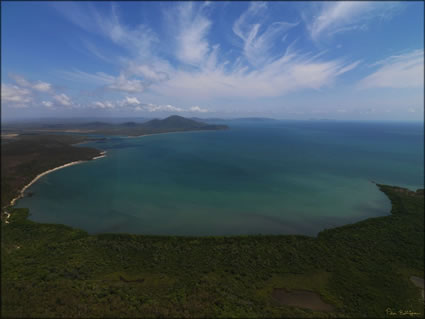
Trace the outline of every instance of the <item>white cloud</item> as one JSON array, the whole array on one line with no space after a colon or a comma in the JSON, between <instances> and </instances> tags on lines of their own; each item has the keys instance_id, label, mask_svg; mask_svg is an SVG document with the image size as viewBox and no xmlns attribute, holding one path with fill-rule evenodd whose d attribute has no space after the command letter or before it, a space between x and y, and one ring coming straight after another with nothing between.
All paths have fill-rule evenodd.
<instances>
[{"instance_id":1,"label":"white cloud","mask_svg":"<svg viewBox=\"0 0 425 319\"><path fill-rule=\"evenodd\" d=\"M71 100L66 94L62 93L63 94L54 95L53 97L56 102L63 106L70 106L72 105L72 101Z\"/></svg>"},{"instance_id":2,"label":"white cloud","mask_svg":"<svg viewBox=\"0 0 425 319\"><path fill-rule=\"evenodd\" d=\"M162 71L158 71L151 65L144 64L138 65L134 63L130 62L128 69L128 72L130 72L133 74L141 76L146 80L149 81L163 81L168 79L169 77L167 73ZM168 66L165 67L168 68Z\"/></svg>"},{"instance_id":3,"label":"white cloud","mask_svg":"<svg viewBox=\"0 0 425 319\"><path fill-rule=\"evenodd\" d=\"M115 101L95 101L91 103L92 106L96 108L104 109L125 108L134 108L142 104L136 97L125 97L124 99Z\"/></svg>"},{"instance_id":4,"label":"white cloud","mask_svg":"<svg viewBox=\"0 0 425 319\"><path fill-rule=\"evenodd\" d=\"M144 108L150 112L162 111L173 112L180 112L184 111L183 109L172 105L161 105L147 104Z\"/></svg>"},{"instance_id":5,"label":"white cloud","mask_svg":"<svg viewBox=\"0 0 425 319\"><path fill-rule=\"evenodd\" d=\"M131 105L139 105L142 103L136 98L138 97L126 97L125 100L126 104Z\"/></svg>"},{"instance_id":6,"label":"white cloud","mask_svg":"<svg viewBox=\"0 0 425 319\"><path fill-rule=\"evenodd\" d=\"M414 50L414 51L400 55L390 57L374 64L374 66L379 66L378 70L361 80L358 86L361 88L373 88L377 87L398 88L423 88L424 84L423 74L424 74L424 50Z\"/></svg>"},{"instance_id":7,"label":"white cloud","mask_svg":"<svg viewBox=\"0 0 425 319\"><path fill-rule=\"evenodd\" d=\"M17 85L2 84L2 101L13 107L18 107L39 106L40 104L52 110L54 104L52 101L40 100L40 93L46 94L53 98L57 104L65 106L72 106L72 101L66 94L59 94L54 91L50 83L39 81L33 82L29 81L22 76L15 74L9 74L9 77L14 80Z\"/></svg>"},{"instance_id":8,"label":"white cloud","mask_svg":"<svg viewBox=\"0 0 425 319\"><path fill-rule=\"evenodd\" d=\"M203 113L208 112L208 110L204 108L202 108L198 106L194 106L189 109L189 110L193 112L198 112Z\"/></svg>"},{"instance_id":9,"label":"white cloud","mask_svg":"<svg viewBox=\"0 0 425 319\"><path fill-rule=\"evenodd\" d=\"M177 41L177 58L183 62L188 64L199 65L205 58L210 50L208 41L207 41L206 36L211 26L211 21L202 14L201 10L195 11L193 2L186 2L180 4L178 8L178 15L177 19L178 23L177 33L176 37Z\"/></svg>"},{"instance_id":10,"label":"white cloud","mask_svg":"<svg viewBox=\"0 0 425 319\"><path fill-rule=\"evenodd\" d=\"M114 82L107 86L109 89L131 93L142 92L144 91L144 85L143 85L141 80L135 79L128 79L124 74L120 74L115 80Z\"/></svg>"},{"instance_id":11,"label":"white cloud","mask_svg":"<svg viewBox=\"0 0 425 319\"><path fill-rule=\"evenodd\" d=\"M93 101L93 106L97 107L95 108L107 109L111 109L115 107L115 104L109 101L105 101L103 102L99 101L95 101L94 103Z\"/></svg>"},{"instance_id":12,"label":"white cloud","mask_svg":"<svg viewBox=\"0 0 425 319\"><path fill-rule=\"evenodd\" d=\"M38 82L33 84L33 89L34 89L41 92L48 92L52 90L51 84L44 82L38 81Z\"/></svg>"},{"instance_id":13,"label":"white cloud","mask_svg":"<svg viewBox=\"0 0 425 319\"><path fill-rule=\"evenodd\" d=\"M203 113L208 112L208 110L199 106L195 106L188 108L183 108L179 107L169 104L161 105L163 104L143 103L136 97L125 97L124 99L115 101L96 101L91 104L93 107L103 109L110 109L118 107L130 109L135 111L158 112L198 112Z\"/></svg>"},{"instance_id":14,"label":"white cloud","mask_svg":"<svg viewBox=\"0 0 425 319\"><path fill-rule=\"evenodd\" d=\"M33 98L32 94L30 90L13 85L9 85L5 84L2 83L1 88L1 97L2 103L8 104L9 105L13 107L24 107L28 106L28 104L32 102Z\"/></svg>"},{"instance_id":15,"label":"white cloud","mask_svg":"<svg viewBox=\"0 0 425 319\"><path fill-rule=\"evenodd\" d=\"M169 104L167 105L159 105L150 103L146 104L143 104L135 98L134 99L130 98L131 99L127 98L123 100L118 102L117 103L122 107L129 107L136 111L160 112L181 112L186 111L183 109Z\"/></svg>"},{"instance_id":16,"label":"white cloud","mask_svg":"<svg viewBox=\"0 0 425 319\"><path fill-rule=\"evenodd\" d=\"M22 87L31 87L31 83L28 81L23 77L19 75L15 74L9 74L8 76L15 81L15 83Z\"/></svg>"},{"instance_id":17,"label":"white cloud","mask_svg":"<svg viewBox=\"0 0 425 319\"><path fill-rule=\"evenodd\" d=\"M49 101L42 101L42 103L45 107L50 108L53 106L53 102Z\"/></svg>"},{"instance_id":18,"label":"white cloud","mask_svg":"<svg viewBox=\"0 0 425 319\"><path fill-rule=\"evenodd\" d=\"M35 82L31 82L27 80L23 77L19 75L15 74L9 74L9 77L13 79L19 86L24 87L41 92L50 92L52 91L52 87L50 83L39 81Z\"/></svg>"}]
</instances>

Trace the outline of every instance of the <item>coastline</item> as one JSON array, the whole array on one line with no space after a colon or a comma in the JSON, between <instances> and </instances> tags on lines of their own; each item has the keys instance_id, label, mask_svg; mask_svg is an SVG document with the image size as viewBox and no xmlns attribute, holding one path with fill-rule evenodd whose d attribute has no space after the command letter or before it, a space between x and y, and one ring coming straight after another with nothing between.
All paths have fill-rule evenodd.
<instances>
[{"instance_id":1,"label":"coastline","mask_svg":"<svg viewBox=\"0 0 425 319\"><path fill-rule=\"evenodd\" d=\"M177 131L165 132L153 133L140 135L134 136L124 136L127 138L136 138L148 136L164 134L184 133L191 132L195 132L210 131L208 130L189 130L185 131Z\"/></svg>"},{"instance_id":2,"label":"coastline","mask_svg":"<svg viewBox=\"0 0 425 319\"><path fill-rule=\"evenodd\" d=\"M1 276L8 290L6 314L20 313L23 306L28 309L28 314L38 309L43 301L46 317L58 309L56 303L59 297L66 301L67 292L73 289L81 295L97 295L90 284L95 280L108 294L111 280L116 281L118 292L125 297L110 316L131 316L129 305L135 307L140 304L132 296L137 292L131 283L143 282L141 289L160 292L152 296L160 303L171 295L162 293L157 284L160 277L151 269L163 269L163 282L168 284L174 277L191 287L187 275L201 281L203 277L202 270L211 259L209 251L217 250L214 261L214 269L210 276L214 279L207 283L209 289L225 286L235 296L245 287L253 287L251 302L260 304L250 312L254 318L265 314L264 299L275 303L279 307L280 300L273 295L274 289L284 289L297 292L304 290L316 292L325 302L334 306L335 310L330 316L338 317L343 316L356 318L360 312L372 317L380 317L389 309L408 309L404 313L417 317L423 314L423 303L418 289L408 282L411 276L423 277L423 261L417 252L419 247L423 247L423 235L412 238L412 245L404 246L408 253L395 260L393 250L399 242L423 229L423 205L409 205L419 199L399 195L398 189L383 184L379 189L390 197L393 206L392 213L400 214L394 223L390 216L353 224L349 227L339 227L328 229L319 237L307 239L303 236L285 235L228 236L224 239L220 236L165 236L125 233L99 234L77 233L80 228L36 222L27 223L17 222L15 227L6 227L3 245L7 254L7 266ZM45 269L58 269L58 265L67 265L66 270L78 273L82 263L88 266L83 271L82 285L77 287L63 286L62 294L58 295L58 288L63 282L64 275L59 272L43 286L37 285L41 275L45 276ZM71 316L82 302L91 311L89 298L73 298L60 309L62 314ZM238 251L242 260L249 260L254 255L266 262L239 265L229 268L235 258L228 251ZM362 294L363 287L358 282L371 282L373 279L372 293L377 294L376 303L370 304L370 293ZM23 209L15 212L20 221L28 219L29 209ZM60 252L55 252L46 254L46 242L60 248ZM196 252L188 254L188 259L175 258L175 251ZM240 310L242 299L231 299L229 306ZM122 254L111 253L111 247L118 247L126 252L126 258L122 258ZM235 269L236 273L246 273L235 281L234 274L222 269ZM147 259L149 263L137 263L145 255L161 257ZM181 269L190 261L189 274L181 274ZM288 259L293 253L293 246L297 246L298 258ZM188 298L196 298L197 291L188 289ZM405 233L396 230L405 229L409 224L414 232ZM107 310L109 299L101 297L102 304ZM23 258L34 258L38 263L23 262ZM164 311L164 317L173 309L171 303ZM314 312L307 306L305 314L315 316ZM375 281L377 269L385 269L379 277ZM181 295L180 285L171 294ZM95 316L99 313L85 312L83 316ZM389 267L382 266L382 260L389 260ZM328 291L330 279L336 287ZM383 230L394 235L381 237ZM109 260L109 263L99 265L99 260ZM42 301L34 300L32 296L41 296ZM21 277L31 284L22 285ZM24 247L26 251L18 254L17 250ZM75 262L69 266L70 255ZM288 315L287 310L283 310L282 316ZM273 314L281 308L273 308ZM371 241L380 244L371 246ZM423 193L419 202L423 204ZM133 247L143 247L142 251ZM293 309L299 314L302 310Z\"/></svg>"},{"instance_id":3,"label":"coastline","mask_svg":"<svg viewBox=\"0 0 425 319\"><path fill-rule=\"evenodd\" d=\"M9 206L14 206L17 200L23 197L25 191L42 177L54 171L64 168L93 160L99 159L105 157L106 157L106 151L101 151L100 155L96 156L89 160L80 160L68 163L48 170L43 172L38 175L20 190L18 196L12 199ZM8 219L10 218L10 214L6 210L5 212L6 216L5 223L9 223Z\"/></svg>"}]
</instances>

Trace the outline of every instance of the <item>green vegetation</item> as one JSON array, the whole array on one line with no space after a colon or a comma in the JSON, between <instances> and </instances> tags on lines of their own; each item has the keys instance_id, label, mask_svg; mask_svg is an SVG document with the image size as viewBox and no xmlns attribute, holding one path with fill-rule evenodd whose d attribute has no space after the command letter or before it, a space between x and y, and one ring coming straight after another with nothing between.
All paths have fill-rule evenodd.
<instances>
[{"instance_id":1,"label":"green vegetation","mask_svg":"<svg viewBox=\"0 0 425 319\"><path fill-rule=\"evenodd\" d=\"M1 174L1 207L6 207L10 202L14 198L18 195L21 189L42 172L67 163L80 160L89 160L99 155L101 151L93 148L71 146L74 144L89 140L82 136L56 135L41 135L27 134L5 140L5 144L2 137Z\"/></svg>"},{"instance_id":2,"label":"green vegetation","mask_svg":"<svg viewBox=\"0 0 425 319\"><path fill-rule=\"evenodd\" d=\"M2 299L2 317L357 317L398 317L385 312L389 307L393 312L410 311L424 315L424 306L420 292L408 279L412 274L424 278L424 191L413 192L397 187L377 185L392 201L391 215L323 231L315 238L304 236L177 237L118 234L89 235L83 231L60 225L34 223L27 219L28 209L15 209L11 211L10 224L2 223ZM273 288L301 289L314 291L320 294L322 299L334 307L335 312L325 313L281 305L272 298Z\"/></svg>"}]
</instances>

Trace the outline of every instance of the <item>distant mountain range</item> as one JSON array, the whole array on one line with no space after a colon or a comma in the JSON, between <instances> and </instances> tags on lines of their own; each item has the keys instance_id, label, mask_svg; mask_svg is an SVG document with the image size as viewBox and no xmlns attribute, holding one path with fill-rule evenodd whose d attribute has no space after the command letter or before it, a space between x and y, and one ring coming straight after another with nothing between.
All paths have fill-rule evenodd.
<instances>
[{"instance_id":1,"label":"distant mountain range","mask_svg":"<svg viewBox=\"0 0 425 319\"><path fill-rule=\"evenodd\" d=\"M155 119L145 122L132 122L132 121L116 124L99 121L95 121L83 123L79 122L73 123L28 123L17 125L11 125L6 128L9 129L15 129L24 131L51 132L66 132L95 133L109 135L120 135L135 136L158 133L200 130L220 130L229 128L225 125L208 124L197 120L185 118L181 116L174 115L163 119Z\"/></svg>"}]
</instances>

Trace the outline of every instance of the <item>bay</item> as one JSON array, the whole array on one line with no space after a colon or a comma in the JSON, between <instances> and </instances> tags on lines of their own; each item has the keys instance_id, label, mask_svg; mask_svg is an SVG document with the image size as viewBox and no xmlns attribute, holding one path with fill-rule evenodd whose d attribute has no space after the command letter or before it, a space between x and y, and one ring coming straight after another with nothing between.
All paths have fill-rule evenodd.
<instances>
[{"instance_id":1,"label":"bay","mask_svg":"<svg viewBox=\"0 0 425 319\"><path fill-rule=\"evenodd\" d=\"M107 151L107 157L62 169L45 176L27 190L33 192L34 196L21 198L16 206L30 208L30 219L39 222L60 223L83 229L91 233L109 232L160 235L203 235L292 234L316 235L321 230L365 219L389 214L391 205L388 199L371 181L416 189L424 186L424 144L423 124L411 123L248 120L231 120L213 122L228 124L229 130L162 134L134 138L110 137L105 140L84 144Z\"/></svg>"}]
</instances>

